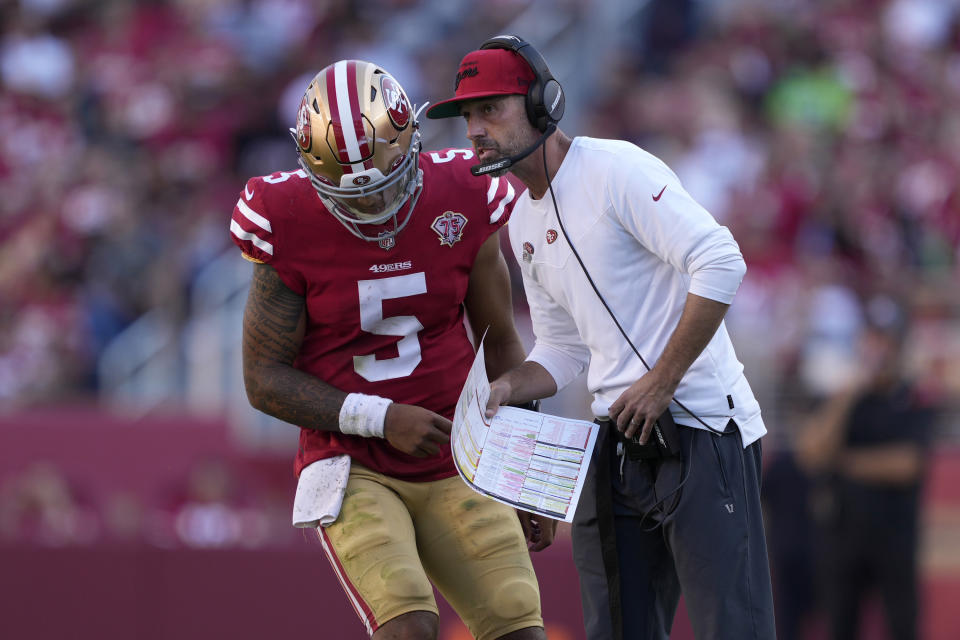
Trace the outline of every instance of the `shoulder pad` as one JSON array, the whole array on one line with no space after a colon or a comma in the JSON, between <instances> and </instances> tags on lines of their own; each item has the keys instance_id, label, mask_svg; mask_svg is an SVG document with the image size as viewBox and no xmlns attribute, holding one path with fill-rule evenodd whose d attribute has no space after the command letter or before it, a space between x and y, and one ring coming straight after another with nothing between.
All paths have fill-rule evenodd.
<instances>
[{"instance_id":1,"label":"shoulder pad","mask_svg":"<svg viewBox=\"0 0 960 640\"><path fill-rule=\"evenodd\" d=\"M517 195L523 190L522 184L509 174L502 177L474 176L469 169L477 163L474 150L465 148L454 148L424 153L437 170L445 174L445 181L455 182L459 187L484 194L490 224L501 226L507 222Z\"/></svg>"}]
</instances>

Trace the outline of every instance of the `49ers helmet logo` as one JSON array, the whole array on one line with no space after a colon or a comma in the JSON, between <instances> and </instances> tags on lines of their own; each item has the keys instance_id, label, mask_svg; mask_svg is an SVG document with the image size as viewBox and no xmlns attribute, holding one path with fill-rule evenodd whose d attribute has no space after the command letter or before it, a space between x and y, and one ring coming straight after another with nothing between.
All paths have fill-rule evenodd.
<instances>
[{"instance_id":1,"label":"49ers helmet logo","mask_svg":"<svg viewBox=\"0 0 960 640\"><path fill-rule=\"evenodd\" d=\"M296 138L298 144L302 150L309 151L311 147L311 123L308 110L309 108L306 94L302 99L298 112Z\"/></svg>"},{"instance_id":2,"label":"49ers helmet logo","mask_svg":"<svg viewBox=\"0 0 960 640\"><path fill-rule=\"evenodd\" d=\"M463 231L467 223L467 219L463 214L451 211L447 211L433 220L431 227L440 237L441 246L447 246L451 247L462 238Z\"/></svg>"},{"instance_id":3,"label":"49ers helmet logo","mask_svg":"<svg viewBox=\"0 0 960 640\"><path fill-rule=\"evenodd\" d=\"M389 76L384 75L381 80L381 94L389 116L391 120L398 130L404 130L409 122L411 109L407 98L397 83Z\"/></svg>"}]
</instances>

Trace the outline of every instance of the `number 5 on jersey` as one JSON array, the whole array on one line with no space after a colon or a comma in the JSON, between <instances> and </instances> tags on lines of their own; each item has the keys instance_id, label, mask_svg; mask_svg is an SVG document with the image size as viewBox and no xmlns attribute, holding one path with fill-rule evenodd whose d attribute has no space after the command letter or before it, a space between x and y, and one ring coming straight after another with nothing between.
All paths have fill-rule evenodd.
<instances>
[{"instance_id":1,"label":"number 5 on jersey","mask_svg":"<svg viewBox=\"0 0 960 640\"><path fill-rule=\"evenodd\" d=\"M415 316L396 316L384 318L382 300L419 295L427 292L424 272L386 278L358 281L360 324L363 330L376 335L400 336L401 340L397 343L398 357L377 360L374 354L353 356L355 372L368 381L373 382L409 376L421 361L421 350L417 335L424 327Z\"/></svg>"}]
</instances>

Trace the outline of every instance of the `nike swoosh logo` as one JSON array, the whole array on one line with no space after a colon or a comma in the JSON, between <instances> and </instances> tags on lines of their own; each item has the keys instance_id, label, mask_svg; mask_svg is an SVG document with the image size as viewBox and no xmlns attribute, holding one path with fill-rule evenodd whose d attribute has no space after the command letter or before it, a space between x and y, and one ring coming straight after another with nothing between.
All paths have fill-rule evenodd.
<instances>
[{"instance_id":1,"label":"nike swoosh logo","mask_svg":"<svg viewBox=\"0 0 960 640\"><path fill-rule=\"evenodd\" d=\"M655 196L651 196L653 201L659 201L667 186L666 184L661 190L660 193Z\"/></svg>"},{"instance_id":2,"label":"nike swoosh logo","mask_svg":"<svg viewBox=\"0 0 960 640\"><path fill-rule=\"evenodd\" d=\"M254 192L249 190L249 189L246 185L244 190L245 196L248 201L252 199Z\"/></svg>"}]
</instances>

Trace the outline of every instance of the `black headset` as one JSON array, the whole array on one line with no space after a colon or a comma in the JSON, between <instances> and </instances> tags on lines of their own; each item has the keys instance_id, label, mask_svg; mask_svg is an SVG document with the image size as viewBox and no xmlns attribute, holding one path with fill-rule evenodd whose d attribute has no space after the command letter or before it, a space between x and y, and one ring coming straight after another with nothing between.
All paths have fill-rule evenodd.
<instances>
[{"instance_id":1,"label":"black headset","mask_svg":"<svg viewBox=\"0 0 960 640\"><path fill-rule=\"evenodd\" d=\"M520 37L512 35L498 35L484 42L479 49L506 49L514 52L524 59L534 73L535 79L529 86L525 102L527 116L531 124L541 132L545 132L549 124L556 124L563 116L565 105L565 96L560 83L554 78L541 54L531 45Z\"/></svg>"}]
</instances>

